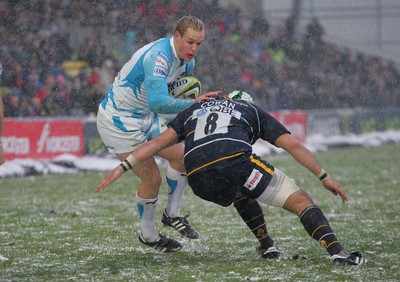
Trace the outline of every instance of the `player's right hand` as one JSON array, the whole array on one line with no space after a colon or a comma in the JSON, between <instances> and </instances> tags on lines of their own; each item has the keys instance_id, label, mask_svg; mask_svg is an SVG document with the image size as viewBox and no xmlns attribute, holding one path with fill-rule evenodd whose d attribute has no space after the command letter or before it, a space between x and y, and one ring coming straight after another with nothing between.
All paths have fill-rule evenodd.
<instances>
[{"instance_id":1,"label":"player's right hand","mask_svg":"<svg viewBox=\"0 0 400 282\"><path fill-rule=\"evenodd\" d=\"M194 100L195 103L197 103L201 101L208 100L217 96L223 92L221 91L210 91L212 92L208 92L203 94L198 97L197 96Z\"/></svg>"},{"instance_id":2,"label":"player's right hand","mask_svg":"<svg viewBox=\"0 0 400 282\"><path fill-rule=\"evenodd\" d=\"M324 187L334 195L337 196L338 194L341 198L343 203L346 203L348 200L347 196L343 188L337 183L333 180L331 179L327 179L327 180L323 182Z\"/></svg>"},{"instance_id":3,"label":"player's right hand","mask_svg":"<svg viewBox=\"0 0 400 282\"><path fill-rule=\"evenodd\" d=\"M116 180L120 177L121 177L124 172L124 171L119 164L115 169L105 176L103 179L96 188L96 192L102 191L103 190L110 184Z\"/></svg>"}]
</instances>

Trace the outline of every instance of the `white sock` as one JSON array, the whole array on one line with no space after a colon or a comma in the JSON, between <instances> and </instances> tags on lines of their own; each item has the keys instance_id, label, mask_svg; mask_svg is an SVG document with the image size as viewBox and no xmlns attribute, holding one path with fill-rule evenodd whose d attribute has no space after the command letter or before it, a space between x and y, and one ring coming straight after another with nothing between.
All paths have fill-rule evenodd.
<instances>
[{"instance_id":1,"label":"white sock","mask_svg":"<svg viewBox=\"0 0 400 282\"><path fill-rule=\"evenodd\" d=\"M167 177L166 175L168 186L168 200L167 204L166 209L167 214L172 217L176 217L180 216L180 209L184 191L187 183L187 179L185 175L175 170L168 165L167 172Z\"/></svg>"},{"instance_id":2,"label":"white sock","mask_svg":"<svg viewBox=\"0 0 400 282\"><path fill-rule=\"evenodd\" d=\"M139 212L140 218L140 225L142 236L146 241L151 242L156 242L159 238L159 234L156 228L155 221L155 217L156 203L159 198L151 199L146 199L140 198L136 193L136 197L137 207Z\"/></svg>"}]
</instances>

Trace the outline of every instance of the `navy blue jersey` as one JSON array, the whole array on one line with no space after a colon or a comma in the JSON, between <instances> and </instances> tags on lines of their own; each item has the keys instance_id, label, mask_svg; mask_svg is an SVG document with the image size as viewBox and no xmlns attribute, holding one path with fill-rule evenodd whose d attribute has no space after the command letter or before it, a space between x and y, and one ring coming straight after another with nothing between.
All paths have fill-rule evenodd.
<instances>
[{"instance_id":1,"label":"navy blue jersey","mask_svg":"<svg viewBox=\"0 0 400 282\"><path fill-rule=\"evenodd\" d=\"M260 138L274 145L277 138L282 135L289 132L284 126L267 113L257 106L242 100L214 99L194 104L189 108L180 112L174 120L168 125L173 128L178 135L179 141L185 140L185 165L188 177L195 174L213 169L219 169L242 162L252 154L252 145ZM268 164L269 169L273 170L273 166Z\"/></svg>"}]
</instances>

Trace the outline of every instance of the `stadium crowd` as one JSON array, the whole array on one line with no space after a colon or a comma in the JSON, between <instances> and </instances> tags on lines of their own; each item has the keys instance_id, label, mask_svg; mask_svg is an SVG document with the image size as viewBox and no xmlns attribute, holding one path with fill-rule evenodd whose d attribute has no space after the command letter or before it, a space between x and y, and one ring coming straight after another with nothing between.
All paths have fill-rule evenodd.
<instances>
[{"instance_id":1,"label":"stadium crowd","mask_svg":"<svg viewBox=\"0 0 400 282\"><path fill-rule=\"evenodd\" d=\"M280 26L271 27L267 19L255 14L252 18L245 17L238 8L223 9L217 1L163 0L137 1L111 0L98 1L68 0L61 1L39 0L26 1L10 0L0 2L0 62L4 68L0 91L3 97L5 117L63 116L67 115L82 116L96 113L99 102L105 94L117 71L135 50L147 43L161 37L172 34L174 22L183 15L192 14L202 19L206 25L207 37L198 57L195 75L200 79L205 90L217 87L226 92L241 88L254 95L257 102L267 110L288 109L313 109L363 106L368 107L400 106L400 72L394 63L385 59L360 53L325 42L323 28L315 18L300 35L294 35L292 22L290 18Z\"/></svg>"}]
</instances>

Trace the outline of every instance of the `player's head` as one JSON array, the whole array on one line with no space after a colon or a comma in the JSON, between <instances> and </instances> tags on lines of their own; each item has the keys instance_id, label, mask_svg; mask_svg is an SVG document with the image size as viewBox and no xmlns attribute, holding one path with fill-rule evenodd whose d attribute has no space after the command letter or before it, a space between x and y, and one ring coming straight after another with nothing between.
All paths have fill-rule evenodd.
<instances>
[{"instance_id":1,"label":"player's head","mask_svg":"<svg viewBox=\"0 0 400 282\"><path fill-rule=\"evenodd\" d=\"M226 97L233 100L242 100L246 101L250 103L254 103L254 101L250 94L249 94L246 92L238 90L235 90L227 95Z\"/></svg>"},{"instance_id":2,"label":"player's head","mask_svg":"<svg viewBox=\"0 0 400 282\"><path fill-rule=\"evenodd\" d=\"M205 27L202 21L196 17L192 16L182 16L178 21L176 26L175 31L179 32L182 37L186 32L188 28L190 28L194 30L194 31L201 32L205 33Z\"/></svg>"},{"instance_id":3,"label":"player's head","mask_svg":"<svg viewBox=\"0 0 400 282\"><path fill-rule=\"evenodd\" d=\"M183 60L188 61L192 60L197 54L205 37L205 28L203 22L199 19L195 17L191 16L184 16L178 20L174 35L174 46L178 57Z\"/></svg>"}]
</instances>

